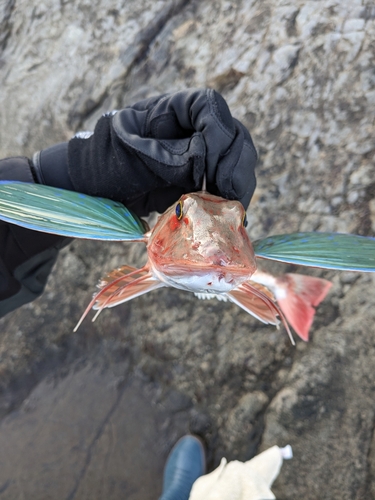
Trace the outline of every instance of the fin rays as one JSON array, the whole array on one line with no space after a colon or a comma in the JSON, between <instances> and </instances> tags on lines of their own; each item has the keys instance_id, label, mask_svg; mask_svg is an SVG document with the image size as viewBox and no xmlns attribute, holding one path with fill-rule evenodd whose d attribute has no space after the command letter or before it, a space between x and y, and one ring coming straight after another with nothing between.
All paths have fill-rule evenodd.
<instances>
[{"instance_id":1,"label":"fin rays","mask_svg":"<svg viewBox=\"0 0 375 500\"><path fill-rule=\"evenodd\" d=\"M227 294L230 300L235 303L248 312L265 323L270 324L278 325L278 321L277 316L279 316L285 327L292 344L292 345L296 345L286 319L283 313L276 303L269 296L270 292L265 293L263 285L247 282L242 284L236 289Z\"/></svg>"},{"instance_id":2,"label":"fin rays","mask_svg":"<svg viewBox=\"0 0 375 500\"><path fill-rule=\"evenodd\" d=\"M158 288L166 285L153 277L147 265L140 269L131 268L130 266L124 266L104 276L98 285L100 290L92 299L75 327L73 331L76 332L84 319L92 308L97 309L97 312L92 321L94 321L103 309L109 307L114 307L114 306Z\"/></svg>"},{"instance_id":3,"label":"fin rays","mask_svg":"<svg viewBox=\"0 0 375 500\"><path fill-rule=\"evenodd\" d=\"M147 241L145 234L146 228L140 219L129 211L123 204L108 199L91 196L50 186L12 181L0 181L0 220L15 224L30 229L68 237L116 241Z\"/></svg>"},{"instance_id":4,"label":"fin rays","mask_svg":"<svg viewBox=\"0 0 375 500\"><path fill-rule=\"evenodd\" d=\"M375 272L375 238L349 234L310 232L276 235L254 242L253 246L256 257L287 263L328 269L357 271L362 272Z\"/></svg>"}]
</instances>

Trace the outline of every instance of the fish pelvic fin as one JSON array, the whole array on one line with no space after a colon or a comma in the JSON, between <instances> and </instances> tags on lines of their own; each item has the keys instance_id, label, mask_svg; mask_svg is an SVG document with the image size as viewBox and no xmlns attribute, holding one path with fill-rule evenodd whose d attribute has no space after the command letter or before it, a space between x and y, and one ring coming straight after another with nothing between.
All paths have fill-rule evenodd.
<instances>
[{"instance_id":1,"label":"fish pelvic fin","mask_svg":"<svg viewBox=\"0 0 375 500\"><path fill-rule=\"evenodd\" d=\"M229 299L247 312L266 324L270 324L278 326L280 322L278 318L280 318L286 329L292 345L296 345L286 319L281 309L275 302L272 293L264 286L254 282L245 282L233 290L227 293Z\"/></svg>"},{"instance_id":2,"label":"fish pelvic fin","mask_svg":"<svg viewBox=\"0 0 375 500\"><path fill-rule=\"evenodd\" d=\"M91 308L98 310L92 321L94 321L103 309L109 307L113 307L127 301L160 287L165 286L162 282L153 277L147 265L140 269L133 268L129 266L123 266L104 276L99 282L98 287L100 291L94 295L75 328L74 333L78 329L84 319L87 315Z\"/></svg>"},{"instance_id":3,"label":"fish pelvic fin","mask_svg":"<svg viewBox=\"0 0 375 500\"><path fill-rule=\"evenodd\" d=\"M289 273L276 278L275 291L275 296L278 303L289 323L302 340L308 341L309 337L309 331L313 321L316 312L315 307L321 303L329 291L332 285L330 281L320 278L293 273Z\"/></svg>"}]
</instances>

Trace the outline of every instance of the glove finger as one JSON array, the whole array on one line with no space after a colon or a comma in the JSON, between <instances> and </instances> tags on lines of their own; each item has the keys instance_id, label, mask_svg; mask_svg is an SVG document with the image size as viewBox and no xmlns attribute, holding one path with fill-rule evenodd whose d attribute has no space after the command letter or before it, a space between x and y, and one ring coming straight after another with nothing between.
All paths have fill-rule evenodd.
<instances>
[{"instance_id":1,"label":"glove finger","mask_svg":"<svg viewBox=\"0 0 375 500\"><path fill-rule=\"evenodd\" d=\"M227 154L221 158L217 166L216 175L216 182L217 188L221 196L230 199L236 199L240 201L246 209L248 206L256 186L256 182L254 170L257 159L257 154L249 133L245 127L238 121L234 120L236 128L236 135Z\"/></svg>"},{"instance_id":2,"label":"glove finger","mask_svg":"<svg viewBox=\"0 0 375 500\"><path fill-rule=\"evenodd\" d=\"M193 171L194 182L196 187L199 186L199 181L203 175L204 167L204 161L206 150L205 144L202 134L196 133L192 134L189 138L176 138L175 134L170 137L166 134L156 134L159 136L154 138L146 137L140 134L141 124L144 117L129 107L115 114L112 121L112 125L117 137L113 142L115 150L119 149L119 155L118 160L120 161L123 156L124 150L117 141L119 140L128 150L132 150L142 158L152 172L167 182L174 182L182 175L189 175L191 178L191 167L194 166ZM173 167L176 171L171 176L169 167ZM184 168L187 170L184 174Z\"/></svg>"},{"instance_id":3,"label":"glove finger","mask_svg":"<svg viewBox=\"0 0 375 500\"><path fill-rule=\"evenodd\" d=\"M220 157L226 153L234 138L236 132L234 122L226 102L220 94L210 89L194 89L180 92L166 96L158 102L154 108L150 110L147 120L146 132L147 136L161 139L189 137L196 132L202 133L206 147L206 153L205 157L208 182L214 185L216 168Z\"/></svg>"},{"instance_id":4,"label":"glove finger","mask_svg":"<svg viewBox=\"0 0 375 500\"><path fill-rule=\"evenodd\" d=\"M137 111L145 111L149 110L155 106L158 102L170 94L162 94L160 95L152 96L144 99L136 103L126 107L125 109L129 109L129 108L133 109Z\"/></svg>"}]
</instances>

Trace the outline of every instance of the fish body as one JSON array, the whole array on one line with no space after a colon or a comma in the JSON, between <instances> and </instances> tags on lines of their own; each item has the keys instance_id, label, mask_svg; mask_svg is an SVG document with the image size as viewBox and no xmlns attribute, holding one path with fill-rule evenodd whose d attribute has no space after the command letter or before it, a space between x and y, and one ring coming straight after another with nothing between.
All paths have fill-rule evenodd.
<instances>
[{"instance_id":1,"label":"fish body","mask_svg":"<svg viewBox=\"0 0 375 500\"><path fill-rule=\"evenodd\" d=\"M98 286L100 290L93 298L83 315L76 329L92 307L98 311L94 319L104 308L112 307L160 287L168 286L192 292L201 298L216 298L233 302L264 323L278 326L281 319L294 343L288 324L290 322L300 337L307 341L309 331L315 311L314 307L324 298L331 285L328 281L307 276L289 274L278 278L257 269L257 262L252 244L246 230L246 213L240 202L227 200L204 192L185 194L160 217L153 229L143 236L147 246L148 263L140 270L124 266L106 275L100 282Z\"/></svg>"}]
</instances>

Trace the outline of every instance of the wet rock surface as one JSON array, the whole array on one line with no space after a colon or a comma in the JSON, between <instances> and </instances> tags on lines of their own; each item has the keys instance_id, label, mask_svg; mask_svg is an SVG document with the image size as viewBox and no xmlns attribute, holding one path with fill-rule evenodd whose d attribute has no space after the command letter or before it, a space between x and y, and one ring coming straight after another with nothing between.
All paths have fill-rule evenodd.
<instances>
[{"instance_id":1,"label":"wet rock surface","mask_svg":"<svg viewBox=\"0 0 375 500\"><path fill-rule=\"evenodd\" d=\"M163 391L159 385L150 383L138 376L126 377L126 363L114 363L110 368L103 366L102 359L91 359L89 363L73 365L69 373L55 375L46 378L35 388L17 411L11 413L2 420L0 434L1 447L0 458L0 489L2 498L14 499L23 496L29 498L109 498L114 499L133 498L154 499L162 488L163 464L170 448L185 429L190 403L174 391Z\"/></svg>"},{"instance_id":2,"label":"wet rock surface","mask_svg":"<svg viewBox=\"0 0 375 500\"><path fill-rule=\"evenodd\" d=\"M193 295L165 288L103 313L94 324L87 319L75 335L71 331L91 296L99 276L123 263L139 266L146 260L143 245L76 241L62 251L43 297L0 320L0 443L0 498L20 498L25 490L30 498L94 498L100 481L100 498L151 498L158 497L164 458L177 438L190 430L202 436L208 447L209 469L217 465L222 457L244 460L270 445L292 444L295 459L285 463L274 488L277 498L361 499L374 497L375 452L374 433L375 296L373 275L325 272L272 264L268 266L275 273L295 271L331 278L335 286L318 310L309 344L290 345L286 333L260 323L229 303L197 300ZM202 1L70 2L49 0L33 6L24 1L6 0L0 8L0 156L26 154L69 138L77 129L91 129L102 113L151 95L194 86L210 86L222 92L235 116L248 125L260 154L258 187L248 212L250 236L255 239L271 234L296 231L334 231L373 235L375 216L374 130L375 84L374 61L375 10L371 2L361 1Z\"/></svg>"}]
</instances>

